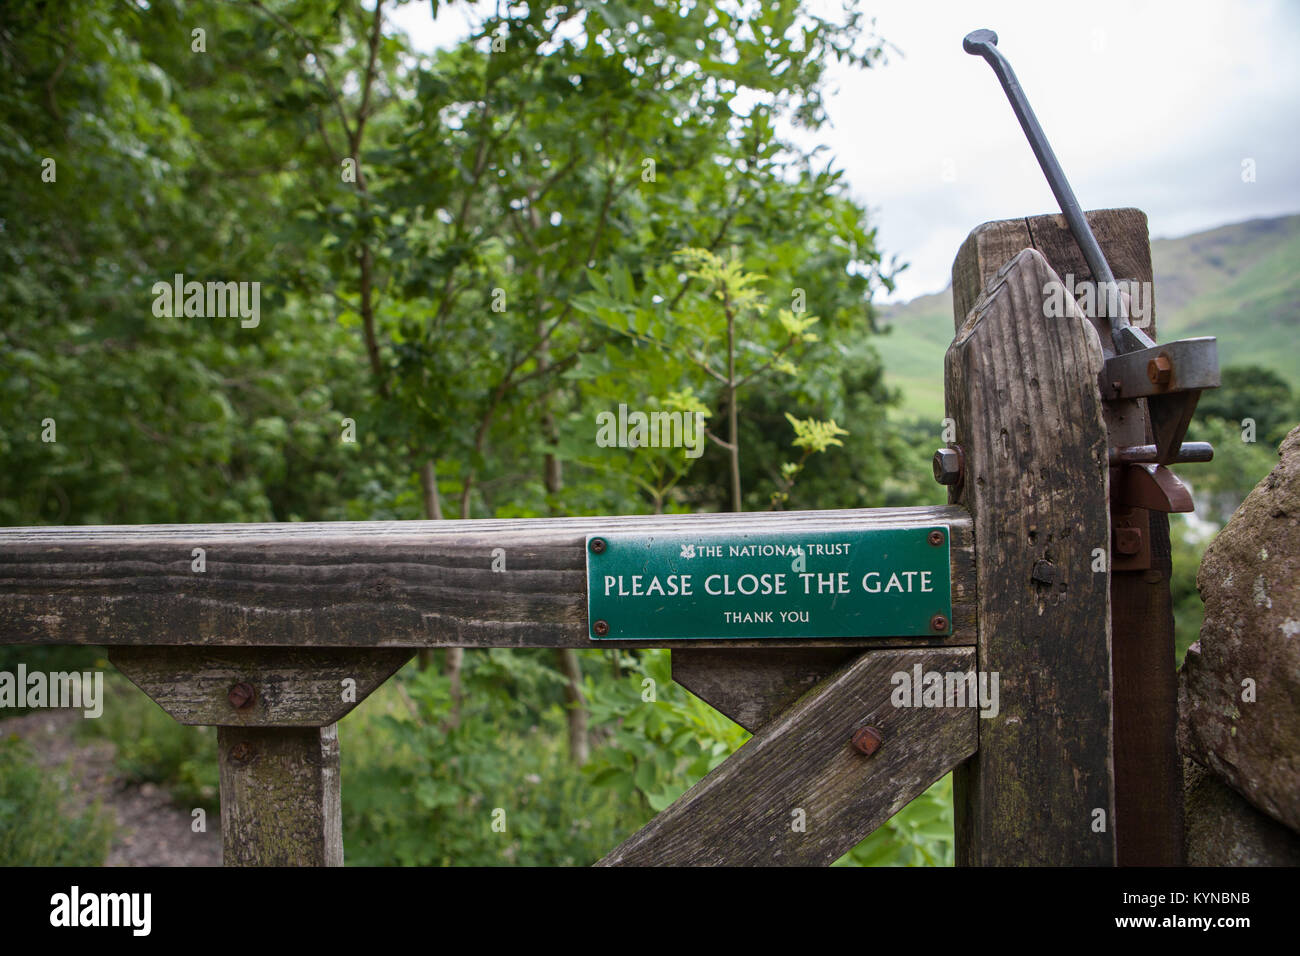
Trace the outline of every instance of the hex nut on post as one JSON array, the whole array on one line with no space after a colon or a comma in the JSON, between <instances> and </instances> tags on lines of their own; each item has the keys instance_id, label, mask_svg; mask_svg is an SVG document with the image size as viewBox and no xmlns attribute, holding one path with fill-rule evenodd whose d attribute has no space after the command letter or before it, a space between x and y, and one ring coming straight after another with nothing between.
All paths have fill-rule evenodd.
<instances>
[{"instance_id":1,"label":"hex nut on post","mask_svg":"<svg viewBox=\"0 0 1300 956\"><path fill-rule=\"evenodd\" d=\"M1147 362L1147 375L1152 384L1159 385L1167 385L1171 380L1173 366L1168 356L1163 354Z\"/></svg>"},{"instance_id":2,"label":"hex nut on post","mask_svg":"<svg viewBox=\"0 0 1300 956\"><path fill-rule=\"evenodd\" d=\"M869 725L858 730L851 739L852 746L861 753L868 757L873 756L879 749L883 742L883 736L879 730Z\"/></svg>"},{"instance_id":3,"label":"hex nut on post","mask_svg":"<svg viewBox=\"0 0 1300 956\"><path fill-rule=\"evenodd\" d=\"M236 709L245 709L253 703L256 695L253 686L247 682L239 682L232 686L228 693L228 699L232 707Z\"/></svg>"},{"instance_id":4,"label":"hex nut on post","mask_svg":"<svg viewBox=\"0 0 1300 956\"><path fill-rule=\"evenodd\" d=\"M959 447L944 447L935 452L932 464L935 480L942 485L955 486L961 482L963 469L963 457Z\"/></svg>"}]
</instances>

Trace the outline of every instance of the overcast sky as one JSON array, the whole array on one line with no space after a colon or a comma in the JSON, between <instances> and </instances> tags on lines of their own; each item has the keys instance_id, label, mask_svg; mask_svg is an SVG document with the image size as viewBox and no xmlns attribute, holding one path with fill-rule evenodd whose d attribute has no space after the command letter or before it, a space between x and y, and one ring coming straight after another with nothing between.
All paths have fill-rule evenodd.
<instances>
[{"instance_id":1,"label":"overcast sky","mask_svg":"<svg viewBox=\"0 0 1300 956\"><path fill-rule=\"evenodd\" d=\"M1031 0L882 0L865 4L880 35L899 50L871 71L834 71L828 109L832 124L814 136L796 134L805 147L825 142L845 170L856 198L870 208L883 251L911 264L898 278L897 300L939 290L947 284L953 256L967 232L983 221L1057 211L1056 204L988 63L963 53L960 40L971 29L993 28L1084 208L1135 206L1147 212L1153 237L1177 236L1248 218L1300 212L1300 4L1293 0L1093 0L1085 4L1060 4ZM471 9L459 4L432 20L427 2L398 8L395 19L422 51L451 44L468 34ZM1253 160L1255 182L1242 181L1245 160Z\"/></svg>"}]
</instances>

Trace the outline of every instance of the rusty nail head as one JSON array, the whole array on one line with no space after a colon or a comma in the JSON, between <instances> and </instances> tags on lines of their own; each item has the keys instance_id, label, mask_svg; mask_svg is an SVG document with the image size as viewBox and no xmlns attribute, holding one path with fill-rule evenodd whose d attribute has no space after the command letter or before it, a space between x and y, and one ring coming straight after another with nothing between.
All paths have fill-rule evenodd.
<instances>
[{"instance_id":1,"label":"rusty nail head","mask_svg":"<svg viewBox=\"0 0 1300 956\"><path fill-rule=\"evenodd\" d=\"M232 707L236 709L243 709L251 705L255 698L255 691L252 685L247 682L240 682L229 688L228 699Z\"/></svg>"},{"instance_id":2,"label":"rusty nail head","mask_svg":"<svg viewBox=\"0 0 1300 956\"><path fill-rule=\"evenodd\" d=\"M937 632L942 632L947 630L949 625L948 619L944 615L936 614L931 618L930 625L931 629Z\"/></svg>"},{"instance_id":3,"label":"rusty nail head","mask_svg":"<svg viewBox=\"0 0 1300 956\"><path fill-rule=\"evenodd\" d=\"M1142 532L1140 528L1126 527L1116 527L1115 532L1115 550L1119 553L1125 555L1136 555L1142 550Z\"/></svg>"},{"instance_id":4,"label":"rusty nail head","mask_svg":"<svg viewBox=\"0 0 1300 956\"><path fill-rule=\"evenodd\" d=\"M251 749L247 743L243 742L238 742L230 749L230 758L236 762L246 762L252 755Z\"/></svg>"},{"instance_id":5,"label":"rusty nail head","mask_svg":"<svg viewBox=\"0 0 1300 956\"><path fill-rule=\"evenodd\" d=\"M1167 355L1163 354L1149 361L1147 365L1147 374L1150 381L1157 385L1164 385L1170 382L1173 368L1172 363Z\"/></svg>"},{"instance_id":6,"label":"rusty nail head","mask_svg":"<svg viewBox=\"0 0 1300 956\"><path fill-rule=\"evenodd\" d=\"M858 730L853 736L851 740L853 747L863 754L869 757L875 754L882 744L883 737L879 730L869 725Z\"/></svg>"},{"instance_id":7,"label":"rusty nail head","mask_svg":"<svg viewBox=\"0 0 1300 956\"><path fill-rule=\"evenodd\" d=\"M600 538L593 538L590 543L590 548L593 554L602 554L606 549L606 543L604 539Z\"/></svg>"},{"instance_id":8,"label":"rusty nail head","mask_svg":"<svg viewBox=\"0 0 1300 956\"><path fill-rule=\"evenodd\" d=\"M609 632L609 624L604 620L598 620L594 622L593 629L598 636L606 636Z\"/></svg>"},{"instance_id":9,"label":"rusty nail head","mask_svg":"<svg viewBox=\"0 0 1300 956\"><path fill-rule=\"evenodd\" d=\"M945 537L943 531L937 529L930 532L928 536L928 541L931 546L939 546L943 544Z\"/></svg>"}]
</instances>

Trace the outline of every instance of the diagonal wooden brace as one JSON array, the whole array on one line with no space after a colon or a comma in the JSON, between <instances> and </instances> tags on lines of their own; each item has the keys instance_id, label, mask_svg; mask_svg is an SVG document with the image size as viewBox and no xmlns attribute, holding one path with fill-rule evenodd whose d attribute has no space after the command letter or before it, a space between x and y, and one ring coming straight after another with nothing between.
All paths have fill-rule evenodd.
<instances>
[{"instance_id":1,"label":"diagonal wooden brace","mask_svg":"<svg viewBox=\"0 0 1300 956\"><path fill-rule=\"evenodd\" d=\"M974 669L974 653L969 647L875 649L859 656L761 728L757 734L694 787L601 861L599 865L829 865L973 752L976 740L977 702L945 697L941 706L895 706L894 691L921 673L968 674ZM878 729L883 742L873 757L864 756L850 741L866 725Z\"/></svg>"}]
</instances>

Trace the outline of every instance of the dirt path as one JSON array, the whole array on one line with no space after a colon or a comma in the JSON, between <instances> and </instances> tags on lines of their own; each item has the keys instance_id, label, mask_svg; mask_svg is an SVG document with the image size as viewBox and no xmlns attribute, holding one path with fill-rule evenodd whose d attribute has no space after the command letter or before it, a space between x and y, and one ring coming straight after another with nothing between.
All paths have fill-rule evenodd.
<instances>
[{"instance_id":1,"label":"dirt path","mask_svg":"<svg viewBox=\"0 0 1300 956\"><path fill-rule=\"evenodd\" d=\"M109 741L81 741L73 729L81 714L75 710L44 710L0 721L0 735L14 734L26 740L40 766L65 772L69 781L69 803L78 811L99 798L105 808L112 812L118 825L107 859L107 866L219 866L222 860L219 814L208 814L206 832L193 833L191 812L172 804L166 791L151 784L137 786L120 779L114 764L114 747Z\"/></svg>"}]
</instances>

